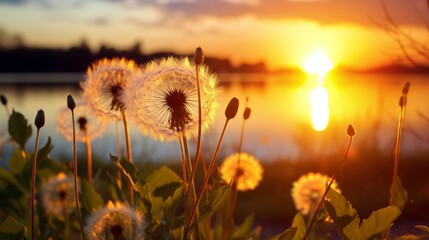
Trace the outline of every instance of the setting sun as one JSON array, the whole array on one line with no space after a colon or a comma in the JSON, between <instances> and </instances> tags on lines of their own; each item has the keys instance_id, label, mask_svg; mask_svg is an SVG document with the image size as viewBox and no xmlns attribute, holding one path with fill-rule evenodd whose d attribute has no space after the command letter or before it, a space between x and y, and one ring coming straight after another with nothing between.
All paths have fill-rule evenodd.
<instances>
[{"instance_id":1,"label":"setting sun","mask_svg":"<svg viewBox=\"0 0 429 240\"><path fill-rule=\"evenodd\" d=\"M305 61L303 65L303 69L308 73L313 74L317 74L318 76L319 81L323 81L322 80L328 71L329 71L333 68L333 64L325 52L321 50L318 50L309 55Z\"/></svg>"}]
</instances>

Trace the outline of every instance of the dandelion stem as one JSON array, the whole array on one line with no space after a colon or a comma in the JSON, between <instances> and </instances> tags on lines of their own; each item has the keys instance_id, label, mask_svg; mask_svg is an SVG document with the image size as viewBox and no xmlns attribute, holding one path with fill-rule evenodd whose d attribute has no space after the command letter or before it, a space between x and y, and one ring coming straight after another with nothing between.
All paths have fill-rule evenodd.
<instances>
[{"instance_id":1,"label":"dandelion stem","mask_svg":"<svg viewBox=\"0 0 429 240\"><path fill-rule=\"evenodd\" d=\"M394 165L392 184L392 192L390 197L389 206L391 206L395 204L396 198L396 180L398 173L399 165L400 145L402 134L403 122L405 115L405 110L407 95L408 94L404 93L400 101L401 110L400 111L398 122L396 137L395 144Z\"/></svg>"},{"instance_id":2,"label":"dandelion stem","mask_svg":"<svg viewBox=\"0 0 429 240\"><path fill-rule=\"evenodd\" d=\"M185 156L184 151L185 151L183 147L182 138L179 137L179 141L181 152L181 164L183 179L184 182L186 187L188 186L188 182L187 171L186 167Z\"/></svg>"},{"instance_id":3,"label":"dandelion stem","mask_svg":"<svg viewBox=\"0 0 429 240\"><path fill-rule=\"evenodd\" d=\"M394 162L393 177L391 187L391 193L389 201L389 206L394 206L396 202L396 189L398 174L399 165L400 145L402 135L403 123L403 119L404 121L407 100L407 96L409 89L410 84L407 82L404 86L402 92L403 93L399 100L400 110L396 135L395 144ZM384 234L384 239L387 239L390 231L390 229L387 229Z\"/></svg>"},{"instance_id":4,"label":"dandelion stem","mask_svg":"<svg viewBox=\"0 0 429 240\"><path fill-rule=\"evenodd\" d=\"M193 179L188 179L189 183L188 188L186 188L185 198L186 204L184 205L191 207L195 204L196 200L196 194L195 185ZM186 160L186 170L187 172L191 172L192 166L191 158L190 158L188 145L186 135L184 131L182 131L182 141L184 153L184 157ZM187 215L186 219L192 220L195 214L195 233L196 239L200 239L199 226L199 214L198 209L197 211L193 211L192 210L191 215ZM187 210L185 211L189 213Z\"/></svg>"},{"instance_id":5,"label":"dandelion stem","mask_svg":"<svg viewBox=\"0 0 429 240\"><path fill-rule=\"evenodd\" d=\"M125 135L126 142L127 156L127 160L131 163L133 162L131 148L129 132L129 129L126 116L125 113L125 111L121 111L123 119ZM130 205L133 205L134 199L134 190L130 184L129 185L130 197L129 202L130 200Z\"/></svg>"},{"instance_id":6,"label":"dandelion stem","mask_svg":"<svg viewBox=\"0 0 429 240\"><path fill-rule=\"evenodd\" d=\"M37 129L35 147L33 160L32 173L31 191L30 206L30 218L31 234L31 238L32 240L36 239L35 234L35 225L34 206L35 196L36 180L37 162L37 158L39 139L40 130L39 128Z\"/></svg>"},{"instance_id":7,"label":"dandelion stem","mask_svg":"<svg viewBox=\"0 0 429 240\"><path fill-rule=\"evenodd\" d=\"M351 147L353 139L353 135L349 135L349 142L346 150L344 154L342 162L340 167L337 171L330 179L328 183L325 191L320 201L317 206L317 207L312 216L309 224L307 229L306 230L303 240L306 240L315 221L317 215L324 201L327 194L336 178L337 175L341 172L345 165L347 161L347 156Z\"/></svg>"},{"instance_id":8,"label":"dandelion stem","mask_svg":"<svg viewBox=\"0 0 429 240\"><path fill-rule=\"evenodd\" d=\"M74 187L74 191L76 206L80 229L84 239L86 240L86 236L85 236L83 224L80 209L79 199L78 190L78 178L77 159L76 139L76 138L74 111L75 110L71 109L72 118L73 136L73 145L72 143L73 149L73 157Z\"/></svg>"},{"instance_id":9,"label":"dandelion stem","mask_svg":"<svg viewBox=\"0 0 429 240\"><path fill-rule=\"evenodd\" d=\"M205 176L203 182L201 186L194 206L191 213L191 217L188 221L185 228L185 233L184 238L186 238L187 232L192 222L194 214L202 197L203 194L209 178L210 178L212 169L214 168L215 160L219 151L221 142L222 142L225 131L227 126L230 119L228 118L227 118L224 125L222 132L215 150L213 155L209 163L206 175Z\"/></svg>"},{"instance_id":10,"label":"dandelion stem","mask_svg":"<svg viewBox=\"0 0 429 240\"><path fill-rule=\"evenodd\" d=\"M242 125L241 127L240 138L237 153L238 158L237 161L237 166L236 171L233 178L233 182L231 186L230 200L227 213L226 218L224 222L223 230L222 239L227 240L230 236L231 229L231 225L233 221L237 196L237 182L239 177L239 173L241 157L241 153L244 135L244 132L246 119L247 118L243 117ZM248 99L246 100L246 104L247 106Z\"/></svg>"},{"instance_id":11,"label":"dandelion stem","mask_svg":"<svg viewBox=\"0 0 429 240\"><path fill-rule=\"evenodd\" d=\"M120 141L119 134L118 121L116 121L115 124L115 135L116 141L117 155L118 159L121 159L121 152ZM122 189L122 176L120 171L118 169L117 172L117 182L119 189Z\"/></svg>"},{"instance_id":12,"label":"dandelion stem","mask_svg":"<svg viewBox=\"0 0 429 240\"><path fill-rule=\"evenodd\" d=\"M84 130L85 138L86 149L87 155L87 168L88 174L87 172L88 180L92 185L93 177L93 172L92 155L92 151L90 138L89 138L87 130Z\"/></svg>"},{"instance_id":13,"label":"dandelion stem","mask_svg":"<svg viewBox=\"0 0 429 240\"><path fill-rule=\"evenodd\" d=\"M201 149L202 125L202 117L201 98L200 88L199 77L199 66L198 64L194 67L196 67L196 82L197 88L198 108L198 133L197 138L196 151L193 168L192 169L190 177L190 181L193 181L195 177L195 173L199 162L199 157L201 153Z\"/></svg>"}]
</instances>

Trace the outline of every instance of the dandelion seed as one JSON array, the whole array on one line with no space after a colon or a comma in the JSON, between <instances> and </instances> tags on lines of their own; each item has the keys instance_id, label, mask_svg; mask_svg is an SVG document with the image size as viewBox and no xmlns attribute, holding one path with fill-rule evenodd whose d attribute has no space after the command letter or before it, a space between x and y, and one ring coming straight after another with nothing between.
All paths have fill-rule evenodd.
<instances>
[{"instance_id":1,"label":"dandelion seed","mask_svg":"<svg viewBox=\"0 0 429 240\"><path fill-rule=\"evenodd\" d=\"M61 172L56 176L49 179L42 187L42 202L45 209L47 213L51 213L59 215L66 213L69 214L74 210L75 206L75 202L73 194L74 188L73 182L73 178Z\"/></svg>"},{"instance_id":2,"label":"dandelion seed","mask_svg":"<svg viewBox=\"0 0 429 240\"><path fill-rule=\"evenodd\" d=\"M85 103L81 102L76 105L74 110L75 114L75 123L78 129L76 136L76 141L82 142L86 142L86 133L91 141L101 136L105 131L107 123L104 119L94 115L92 109ZM60 110L57 116L57 131L61 133L68 141L73 141L72 131L73 124L70 115L70 111L67 107Z\"/></svg>"},{"instance_id":3,"label":"dandelion seed","mask_svg":"<svg viewBox=\"0 0 429 240\"><path fill-rule=\"evenodd\" d=\"M262 179L263 169L261 165L258 160L254 157L246 153L242 153L238 154L234 154L226 158L223 162L220 169L222 179L227 182L229 182L235 177L236 173L238 177L237 182L237 190L242 191L252 190L256 188ZM240 159L240 165L238 165L238 159Z\"/></svg>"},{"instance_id":4,"label":"dandelion seed","mask_svg":"<svg viewBox=\"0 0 429 240\"><path fill-rule=\"evenodd\" d=\"M124 239L133 240L144 240L144 232L146 224L141 213L126 206L120 203L113 204L113 203L109 201L106 207L99 210L92 214L88 220L86 229L87 235L90 240Z\"/></svg>"},{"instance_id":5,"label":"dandelion seed","mask_svg":"<svg viewBox=\"0 0 429 240\"><path fill-rule=\"evenodd\" d=\"M301 176L298 180L293 183L292 193L292 197L294 201L297 210L301 212L304 215L308 215L313 209L313 211L320 201L326 189L329 178L328 176L318 173L312 173L313 172ZM331 188L338 192L341 192L338 187L336 181L332 183Z\"/></svg>"},{"instance_id":6,"label":"dandelion seed","mask_svg":"<svg viewBox=\"0 0 429 240\"><path fill-rule=\"evenodd\" d=\"M121 101L121 96L125 88L128 84L131 78L135 76L140 76L141 71L137 64L134 61L123 58L115 58L111 59L103 59L98 61L87 70L87 79L81 86L83 90L83 96L94 111L98 114L104 117L122 120L122 113L126 108L125 104Z\"/></svg>"},{"instance_id":7,"label":"dandelion seed","mask_svg":"<svg viewBox=\"0 0 429 240\"><path fill-rule=\"evenodd\" d=\"M196 135L198 128L198 101L195 68L187 59L168 58L157 61L152 61L147 65L143 75L139 78L135 78L124 92L123 98L122 102L127 106L130 116L137 124L142 132L150 135L155 139L163 141L177 140L181 135L181 131L185 131L186 136L192 135ZM216 84L217 80L216 76L210 73L205 65L200 65L199 69L201 96L202 120L202 129L206 129L213 122L215 113L217 109L216 96Z\"/></svg>"}]
</instances>

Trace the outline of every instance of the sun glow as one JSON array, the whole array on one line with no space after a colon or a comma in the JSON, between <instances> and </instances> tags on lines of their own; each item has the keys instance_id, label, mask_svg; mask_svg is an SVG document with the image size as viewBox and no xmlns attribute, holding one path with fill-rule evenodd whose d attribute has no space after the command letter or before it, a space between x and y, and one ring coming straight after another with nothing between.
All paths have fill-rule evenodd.
<instances>
[{"instance_id":1,"label":"sun glow","mask_svg":"<svg viewBox=\"0 0 429 240\"><path fill-rule=\"evenodd\" d=\"M303 68L307 73L312 74L317 74L318 78L318 79L321 83L327 72L329 72L333 67L333 65L331 61L325 52L321 50L319 50L312 53L312 54L308 56L303 65Z\"/></svg>"},{"instance_id":2,"label":"sun glow","mask_svg":"<svg viewBox=\"0 0 429 240\"><path fill-rule=\"evenodd\" d=\"M328 96L328 92L325 87L320 86L313 89L310 94L311 114L311 116L313 127L316 131L322 131L327 127L329 120L329 115Z\"/></svg>"}]
</instances>

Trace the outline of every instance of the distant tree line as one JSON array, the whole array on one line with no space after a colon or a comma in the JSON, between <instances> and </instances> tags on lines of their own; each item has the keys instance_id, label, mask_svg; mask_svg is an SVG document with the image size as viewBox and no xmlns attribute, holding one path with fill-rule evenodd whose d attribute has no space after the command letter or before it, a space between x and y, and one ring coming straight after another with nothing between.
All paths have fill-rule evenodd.
<instances>
[{"instance_id":1,"label":"distant tree line","mask_svg":"<svg viewBox=\"0 0 429 240\"><path fill-rule=\"evenodd\" d=\"M97 59L119 57L123 57L134 60L138 63L143 64L153 59L170 56L181 57L186 55L180 55L173 52L160 52L149 54L142 54L140 43L136 43L128 49L124 50L119 50L106 45L101 45L97 52L93 52L85 41L78 44L67 49L55 48L46 48L26 46L21 38L16 37L5 44L0 42L0 72L85 72L88 66ZM262 62L255 64L250 64L244 63L239 66L234 66L229 59L222 59L206 57L205 62L214 72L267 72L266 64ZM9 42L14 40L13 44Z\"/></svg>"}]
</instances>

